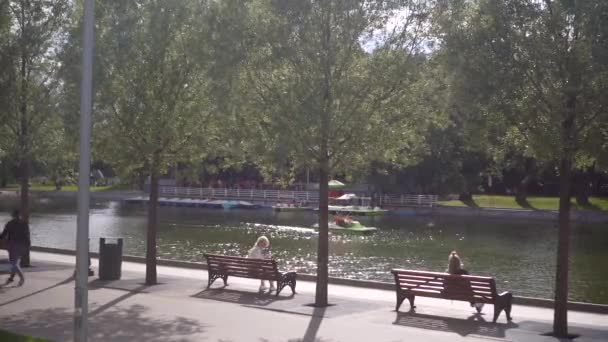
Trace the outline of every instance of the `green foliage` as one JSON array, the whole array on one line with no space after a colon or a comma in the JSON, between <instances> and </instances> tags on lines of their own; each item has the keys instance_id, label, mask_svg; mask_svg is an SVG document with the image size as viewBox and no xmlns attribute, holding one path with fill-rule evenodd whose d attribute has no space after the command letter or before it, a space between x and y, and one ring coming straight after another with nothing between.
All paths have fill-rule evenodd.
<instances>
[{"instance_id":1,"label":"green foliage","mask_svg":"<svg viewBox=\"0 0 608 342\"><path fill-rule=\"evenodd\" d=\"M35 0L33 1L3 1L0 5L0 73L0 115L1 123L0 154L7 153L17 162L29 162L43 157L47 151L48 134L53 134L49 128L49 124L58 114L57 105L59 81L55 75L60 62L57 55L58 43L62 38L68 14L68 0L51 1Z\"/></svg>"},{"instance_id":2,"label":"green foliage","mask_svg":"<svg viewBox=\"0 0 608 342\"><path fill-rule=\"evenodd\" d=\"M443 2L437 23L443 39L447 65L453 74L453 103L463 110L471 112L488 124L485 131L498 132L496 146L512 146L527 156L534 157L541 161L555 161L561 154L566 143L562 130L562 123L568 115L568 99L576 95L575 152L586 156L577 158L583 167L601 156L596 143L602 140L601 128L608 118L605 93L608 89L608 38L605 26L608 3L601 1L551 1L539 2L523 0L467 2L455 0Z\"/></svg>"},{"instance_id":3,"label":"green foliage","mask_svg":"<svg viewBox=\"0 0 608 342\"><path fill-rule=\"evenodd\" d=\"M416 2L353 1L349 2L285 1L260 1L250 3L251 29L255 37L248 50L248 58L243 64L241 95L248 100L243 116L247 118L250 138L248 148L258 163L273 171L288 175L307 167L316 168L327 158L330 171L338 173L351 173L368 168L371 161L384 161L396 164L406 164L412 161L412 152L418 150L423 141L422 134L432 115L421 109L423 100L411 96L425 61L421 48L427 9ZM403 25L388 29L387 22L401 15ZM373 49L364 49L366 44L375 45Z\"/></svg>"},{"instance_id":4,"label":"green foliage","mask_svg":"<svg viewBox=\"0 0 608 342\"><path fill-rule=\"evenodd\" d=\"M98 49L104 52L98 59L100 78L98 90L94 132L97 152L105 160L112 161L123 176L139 173L160 175L180 161L201 160L216 136L214 122L206 102L206 97L200 95L205 91L206 81L204 74L206 61L196 54L199 41L196 33L203 8L197 7L195 2L181 1L144 1L121 3L110 1L102 3L104 11L98 18L99 32Z\"/></svg>"}]
</instances>

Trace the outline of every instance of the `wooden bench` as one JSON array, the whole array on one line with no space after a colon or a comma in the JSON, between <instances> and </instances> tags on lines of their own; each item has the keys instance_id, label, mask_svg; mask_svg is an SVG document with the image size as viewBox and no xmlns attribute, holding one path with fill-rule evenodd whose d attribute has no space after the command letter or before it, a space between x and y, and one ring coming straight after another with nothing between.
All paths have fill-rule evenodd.
<instances>
[{"instance_id":1,"label":"wooden bench","mask_svg":"<svg viewBox=\"0 0 608 342\"><path fill-rule=\"evenodd\" d=\"M208 287L210 287L215 280L221 278L226 286L228 277L231 276L267 280L277 282L276 296L278 296L284 287L289 286L294 294L296 285L296 272L279 272L277 266L275 259L258 259L210 254L204 254L208 265Z\"/></svg>"},{"instance_id":2,"label":"wooden bench","mask_svg":"<svg viewBox=\"0 0 608 342\"><path fill-rule=\"evenodd\" d=\"M452 300L465 301L475 303L494 304L494 313L493 322L495 323L502 310L504 310L508 321L511 321L512 294L509 292L497 293L496 288L495 279L488 277L465 275L454 275L446 273L396 269L392 269L395 280L397 300L396 307L397 312L403 302L407 298L412 309L415 309L414 302L416 296L428 297ZM476 306L477 311L481 313L481 308Z\"/></svg>"}]
</instances>

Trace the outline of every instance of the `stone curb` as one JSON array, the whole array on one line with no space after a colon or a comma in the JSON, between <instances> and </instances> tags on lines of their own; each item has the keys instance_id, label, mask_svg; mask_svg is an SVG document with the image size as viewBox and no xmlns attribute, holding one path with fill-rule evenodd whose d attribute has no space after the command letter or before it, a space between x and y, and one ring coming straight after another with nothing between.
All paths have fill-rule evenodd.
<instances>
[{"instance_id":1,"label":"stone curb","mask_svg":"<svg viewBox=\"0 0 608 342\"><path fill-rule=\"evenodd\" d=\"M334 277L329 277L329 284L344 285L354 287L368 288L391 291L395 290L395 285L392 283L366 280L362 280ZM568 309L570 310L594 313L608 314L608 305L579 302L568 302ZM157 259L157 265L162 266L190 269L206 270L208 266L203 263L164 259ZM547 308L553 308L555 302L550 299L527 297L521 297L513 296L513 303L518 305L533 306ZM36 246L32 246L31 251L74 256L76 251L70 250ZM145 258L136 256L123 255L122 260L124 261L145 264ZM306 274L298 273L298 279L312 282L316 281L316 276L311 274ZM94 252L90 252L91 257L95 258L99 258L99 253Z\"/></svg>"}]
</instances>

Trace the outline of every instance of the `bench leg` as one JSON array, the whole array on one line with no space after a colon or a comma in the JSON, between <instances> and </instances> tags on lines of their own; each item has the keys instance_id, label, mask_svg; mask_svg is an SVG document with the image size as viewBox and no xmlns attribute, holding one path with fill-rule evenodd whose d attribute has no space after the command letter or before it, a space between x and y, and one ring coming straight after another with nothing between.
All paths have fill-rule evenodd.
<instances>
[{"instance_id":1,"label":"bench leg","mask_svg":"<svg viewBox=\"0 0 608 342\"><path fill-rule=\"evenodd\" d=\"M207 288L211 287L214 281L220 278L224 279L225 286L226 284L227 276L224 276L220 274L217 272L209 270L208 273L208 284Z\"/></svg>"},{"instance_id":2,"label":"bench leg","mask_svg":"<svg viewBox=\"0 0 608 342\"><path fill-rule=\"evenodd\" d=\"M222 276L221 277L223 281L224 285L224 286L228 286L227 282L228 276L229 275L224 275Z\"/></svg>"},{"instance_id":3,"label":"bench leg","mask_svg":"<svg viewBox=\"0 0 608 342\"><path fill-rule=\"evenodd\" d=\"M295 294L296 282L296 274L294 273L288 273L277 280L277 287L275 296L278 296L284 287L288 286L292 289L292 294Z\"/></svg>"},{"instance_id":4,"label":"bench leg","mask_svg":"<svg viewBox=\"0 0 608 342\"><path fill-rule=\"evenodd\" d=\"M296 285L296 280L294 276L293 280L290 281L288 285L289 285L292 291L292 294L294 294L297 292L295 291Z\"/></svg>"},{"instance_id":5,"label":"bench leg","mask_svg":"<svg viewBox=\"0 0 608 342\"><path fill-rule=\"evenodd\" d=\"M504 292L497 297L494 306L494 312L493 323L496 323L497 319L502 311L504 310L508 321L512 320L511 314L512 302L512 294L509 292Z\"/></svg>"},{"instance_id":6,"label":"bench leg","mask_svg":"<svg viewBox=\"0 0 608 342\"><path fill-rule=\"evenodd\" d=\"M399 309L403 302L406 298L410 298L410 296L407 296L401 293L401 291L397 291L396 295L397 297L396 306L395 311L399 311ZM413 299L414 298L410 299L410 304L412 305L413 303Z\"/></svg>"},{"instance_id":7,"label":"bench leg","mask_svg":"<svg viewBox=\"0 0 608 342\"><path fill-rule=\"evenodd\" d=\"M275 296L277 296L278 297L283 288L288 285L284 282L285 281L279 280L277 282L277 286Z\"/></svg>"}]
</instances>

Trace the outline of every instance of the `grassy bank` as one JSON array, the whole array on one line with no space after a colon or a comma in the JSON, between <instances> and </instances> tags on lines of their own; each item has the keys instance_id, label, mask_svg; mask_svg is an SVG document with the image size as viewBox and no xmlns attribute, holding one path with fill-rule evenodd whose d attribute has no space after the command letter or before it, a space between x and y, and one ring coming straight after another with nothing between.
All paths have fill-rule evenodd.
<instances>
[{"instance_id":1,"label":"grassy bank","mask_svg":"<svg viewBox=\"0 0 608 342\"><path fill-rule=\"evenodd\" d=\"M459 200L441 201L438 203L445 206L466 207L499 208L516 209L557 210L559 205L559 197L535 197L537 196L528 197L527 201L523 203L517 202L514 196L498 195L474 195L472 202L464 202ZM590 197L590 205L586 206L579 206L573 197L571 201L573 210L589 210L608 211L608 198Z\"/></svg>"},{"instance_id":2,"label":"grassy bank","mask_svg":"<svg viewBox=\"0 0 608 342\"><path fill-rule=\"evenodd\" d=\"M0 341L7 342L52 342L49 340L37 338L19 335L8 332L1 330L0 331Z\"/></svg>"}]
</instances>

